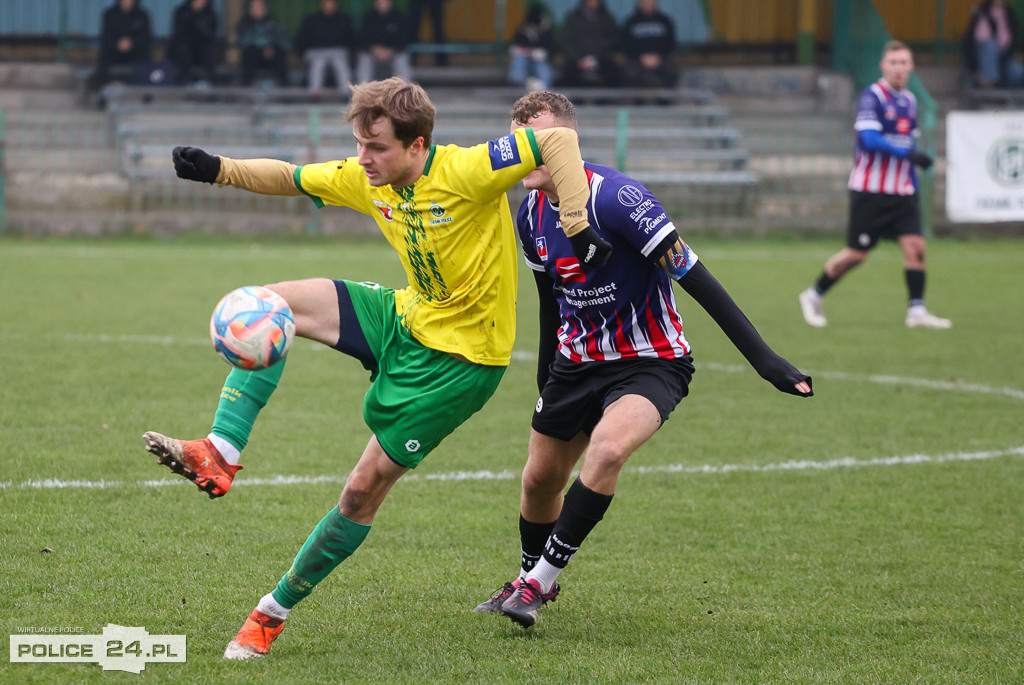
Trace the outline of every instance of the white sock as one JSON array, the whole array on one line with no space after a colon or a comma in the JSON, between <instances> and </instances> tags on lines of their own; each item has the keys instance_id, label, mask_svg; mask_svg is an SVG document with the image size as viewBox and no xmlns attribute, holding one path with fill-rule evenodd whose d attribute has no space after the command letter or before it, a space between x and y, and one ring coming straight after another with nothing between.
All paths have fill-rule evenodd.
<instances>
[{"instance_id":1,"label":"white sock","mask_svg":"<svg viewBox=\"0 0 1024 685\"><path fill-rule=\"evenodd\" d=\"M269 593L261 598L256 608L259 611L269 616L282 620L286 619L290 609L286 608L281 605L273 598L272 594Z\"/></svg>"},{"instance_id":2,"label":"white sock","mask_svg":"<svg viewBox=\"0 0 1024 685\"><path fill-rule=\"evenodd\" d=\"M207 438L217 450L228 464L237 465L240 459L240 450L225 439L210 433Z\"/></svg>"},{"instance_id":3,"label":"white sock","mask_svg":"<svg viewBox=\"0 0 1024 685\"><path fill-rule=\"evenodd\" d=\"M923 304L918 305L912 305L908 307L908 314L913 315L922 315L928 312Z\"/></svg>"},{"instance_id":4,"label":"white sock","mask_svg":"<svg viewBox=\"0 0 1024 685\"><path fill-rule=\"evenodd\" d=\"M539 584L542 593L549 593L558 576L563 569L554 566L542 557L531 571L527 575L527 580L532 580Z\"/></svg>"}]
</instances>

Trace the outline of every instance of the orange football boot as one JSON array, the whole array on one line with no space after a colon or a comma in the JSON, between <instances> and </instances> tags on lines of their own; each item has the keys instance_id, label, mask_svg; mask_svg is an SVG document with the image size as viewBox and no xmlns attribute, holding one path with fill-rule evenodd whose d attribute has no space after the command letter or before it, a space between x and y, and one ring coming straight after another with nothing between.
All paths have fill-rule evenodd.
<instances>
[{"instance_id":1,"label":"orange football boot","mask_svg":"<svg viewBox=\"0 0 1024 685\"><path fill-rule=\"evenodd\" d=\"M155 432L147 432L143 435L147 451L157 456L158 463L165 465L173 471L194 482L200 491L207 492L210 498L220 497L226 494L230 488L235 474L242 469L241 465L229 465L208 439L188 441L177 440Z\"/></svg>"},{"instance_id":2,"label":"orange football boot","mask_svg":"<svg viewBox=\"0 0 1024 685\"><path fill-rule=\"evenodd\" d=\"M265 656L269 652L271 645L283 629L284 620L275 618L254 609L245 622L235 637L228 645L224 654L224 658L236 660L243 660Z\"/></svg>"}]
</instances>

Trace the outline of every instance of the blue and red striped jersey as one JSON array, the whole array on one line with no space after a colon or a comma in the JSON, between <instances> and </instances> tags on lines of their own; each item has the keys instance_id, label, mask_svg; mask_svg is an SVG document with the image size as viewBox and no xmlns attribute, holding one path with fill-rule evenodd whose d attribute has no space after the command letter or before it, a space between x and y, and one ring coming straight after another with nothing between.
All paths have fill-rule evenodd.
<instances>
[{"instance_id":1,"label":"blue and red striped jersey","mask_svg":"<svg viewBox=\"0 0 1024 685\"><path fill-rule=\"evenodd\" d=\"M561 227L557 209L543 192L534 190L523 201L517 217L517 226L527 265L533 270L546 272L554 282L554 296L558 302L562 324L558 332L559 352L574 362L580 362L642 357L677 358L690 353L674 297L672 278L650 260L651 254L675 228L661 204L643 185L610 167L585 163L591 194L588 206L589 224L612 244L612 256L606 265L596 270L581 268ZM686 264L679 274L685 273L697 260L697 255L687 248Z\"/></svg>"},{"instance_id":2,"label":"blue and red striped jersey","mask_svg":"<svg viewBox=\"0 0 1024 685\"><path fill-rule=\"evenodd\" d=\"M858 101L854 128L858 133L865 130L876 130L893 146L913 150L918 135L916 98L909 89L895 90L881 79L862 91ZM868 150L863 147L858 136L856 144L855 163L849 178L848 188L855 191L896 195L913 195L917 190L917 180L913 165L909 161L880 150Z\"/></svg>"}]
</instances>

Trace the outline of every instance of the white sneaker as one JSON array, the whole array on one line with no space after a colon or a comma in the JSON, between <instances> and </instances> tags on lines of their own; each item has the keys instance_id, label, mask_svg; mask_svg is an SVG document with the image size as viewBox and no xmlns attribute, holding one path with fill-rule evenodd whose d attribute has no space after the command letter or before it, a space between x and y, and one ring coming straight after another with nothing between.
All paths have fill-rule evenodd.
<instances>
[{"instance_id":1,"label":"white sneaker","mask_svg":"<svg viewBox=\"0 0 1024 685\"><path fill-rule=\"evenodd\" d=\"M805 321L808 325L818 328L824 328L827 324L827 320L823 314L823 299L813 287L805 290L800 293L798 298Z\"/></svg>"},{"instance_id":2,"label":"white sneaker","mask_svg":"<svg viewBox=\"0 0 1024 685\"><path fill-rule=\"evenodd\" d=\"M944 329L950 329L952 326L951 320L936 316L929 312L923 307L911 307L908 311L905 321L905 325L909 328Z\"/></svg>"}]
</instances>

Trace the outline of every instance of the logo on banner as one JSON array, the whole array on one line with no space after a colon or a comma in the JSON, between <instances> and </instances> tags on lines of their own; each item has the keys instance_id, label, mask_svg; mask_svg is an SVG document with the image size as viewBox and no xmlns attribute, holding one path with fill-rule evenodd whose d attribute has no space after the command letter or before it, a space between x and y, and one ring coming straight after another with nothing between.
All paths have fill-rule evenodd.
<instances>
[{"instance_id":1,"label":"logo on banner","mask_svg":"<svg viewBox=\"0 0 1024 685\"><path fill-rule=\"evenodd\" d=\"M1024 138L1013 136L1005 136L996 140L990 147L987 157L987 165L989 174L994 181L1003 187L1016 188L1024 186Z\"/></svg>"}]
</instances>

